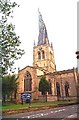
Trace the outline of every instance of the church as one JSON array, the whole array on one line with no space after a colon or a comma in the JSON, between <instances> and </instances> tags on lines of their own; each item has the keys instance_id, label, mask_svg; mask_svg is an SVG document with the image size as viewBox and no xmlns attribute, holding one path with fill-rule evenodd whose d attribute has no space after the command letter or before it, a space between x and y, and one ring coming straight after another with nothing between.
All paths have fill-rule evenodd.
<instances>
[{"instance_id":1,"label":"church","mask_svg":"<svg viewBox=\"0 0 79 120\"><path fill-rule=\"evenodd\" d=\"M77 93L77 69L75 68L70 69L66 70L58 71L56 70L56 66L54 56L53 44L49 42L46 26L44 22L41 14L40 11L38 11L39 15L39 30L38 41L37 46L34 41L33 52L33 66L27 66L24 68L20 70L19 68L18 71L18 80L17 80L19 84L18 86L17 97L17 101L21 101L20 100L21 93L31 93L32 95L32 101L42 101L42 93L38 90L39 86L39 82L41 78L42 75L45 75L46 79L49 83L50 84L50 88L48 92L47 93L47 101L53 101L65 99L76 99Z\"/></svg>"}]
</instances>

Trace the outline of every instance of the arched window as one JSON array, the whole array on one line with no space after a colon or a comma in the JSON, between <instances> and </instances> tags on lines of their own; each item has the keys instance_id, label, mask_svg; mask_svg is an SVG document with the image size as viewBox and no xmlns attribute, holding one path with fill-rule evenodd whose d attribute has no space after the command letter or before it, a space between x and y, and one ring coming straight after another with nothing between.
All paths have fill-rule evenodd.
<instances>
[{"instance_id":1,"label":"arched window","mask_svg":"<svg viewBox=\"0 0 79 120\"><path fill-rule=\"evenodd\" d=\"M52 94L52 87L51 80L49 80L49 89L48 94Z\"/></svg>"},{"instance_id":2,"label":"arched window","mask_svg":"<svg viewBox=\"0 0 79 120\"><path fill-rule=\"evenodd\" d=\"M69 97L69 84L66 80L65 87L65 93L66 97Z\"/></svg>"},{"instance_id":3,"label":"arched window","mask_svg":"<svg viewBox=\"0 0 79 120\"><path fill-rule=\"evenodd\" d=\"M24 80L24 91L31 91L32 89L32 80L31 75L28 71L25 73Z\"/></svg>"},{"instance_id":4,"label":"arched window","mask_svg":"<svg viewBox=\"0 0 79 120\"><path fill-rule=\"evenodd\" d=\"M42 59L45 59L45 53L43 49L42 52Z\"/></svg>"},{"instance_id":5,"label":"arched window","mask_svg":"<svg viewBox=\"0 0 79 120\"><path fill-rule=\"evenodd\" d=\"M56 83L57 95L58 97L61 96L60 91L60 85L57 81Z\"/></svg>"},{"instance_id":6,"label":"arched window","mask_svg":"<svg viewBox=\"0 0 79 120\"><path fill-rule=\"evenodd\" d=\"M38 59L41 59L41 55L39 51L38 54Z\"/></svg>"}]
</instances>

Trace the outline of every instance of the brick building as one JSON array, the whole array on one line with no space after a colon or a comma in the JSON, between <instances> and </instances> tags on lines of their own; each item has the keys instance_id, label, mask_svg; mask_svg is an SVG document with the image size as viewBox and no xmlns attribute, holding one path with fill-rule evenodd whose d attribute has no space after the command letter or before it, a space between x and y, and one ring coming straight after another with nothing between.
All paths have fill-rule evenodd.
<instances>
[{"instance_id":1,"label":"brick building","mask_svg":"<svg viewBox=\"0 0 79 120\"><path fill-rule=\"evenodd\" d=\"M36 46L34 41L33 54L33 66L27 66L21 70L18 70L18 77L19 75L17 82L18 80L19 84L17 95L17 100L20 100L20 94L24 92L28 93L32 93L32 101L38 100L42 100L41 97L41 93L38 91L39 83L41 76L41 75L45 75L46 76L46 80L48 80L50 84L50 89L48 93L47 94L47 100L49 101L53 101L59 99L72 99L76 98L77 94L77 69L74 69L76 68L61 71L57 71L54 57L54 52L52 42L50 45L47 33L47 30L44 21L43 21L41 13L38 10L39 14L39 31L38 42Z\"/></svg>"}]
</instances>

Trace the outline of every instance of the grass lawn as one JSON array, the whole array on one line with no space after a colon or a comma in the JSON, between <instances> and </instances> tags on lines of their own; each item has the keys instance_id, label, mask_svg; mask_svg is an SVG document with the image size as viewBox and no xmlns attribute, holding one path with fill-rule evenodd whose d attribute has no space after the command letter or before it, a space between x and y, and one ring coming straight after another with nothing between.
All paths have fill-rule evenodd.
<instances>
[{"instance_id":1,"label":"grass lawn","mask_svg":"<svg viewBox=\"0 0 79 120\"><path fill-rule=\"evenodd\" d=\"M69 101L65 100L63 101L59 101L47 102L43 102L31 103L30 107L35 107L48 106L53 106L61 104L65 104L72 103L76 103L76 101L74 100ZM29 104L27 103L22 104L24 105L20 104L17 104L7 103L2 106L2 111L14 109L19 109L28 108L29 106Z\"/></svg>"}]
</instances>

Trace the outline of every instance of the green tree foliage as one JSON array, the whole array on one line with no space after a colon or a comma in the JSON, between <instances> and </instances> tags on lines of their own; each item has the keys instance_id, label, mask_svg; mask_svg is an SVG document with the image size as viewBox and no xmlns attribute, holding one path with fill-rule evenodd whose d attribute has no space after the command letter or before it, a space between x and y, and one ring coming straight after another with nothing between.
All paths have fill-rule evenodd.
<instances>
[{"instance_id":1,"label":"green tree foliage","mask_svg":"<svg viewBox=\"0 0 79 120\"><path fill-rule=\"evenodd\" d=\"M14 1L13 3L9 0L0 0L0 61L1 61L0 63L2 70L3 75L7 73L8 70L12 71L13 65L14 65L14 61L20 58L22 58L20 57L24 54L24 50L22 50L19 48L21 41L20 43L19 36L17 36L14 30L15 30L15 26L11 23L8 21L10 20L12 16L13 10L17 5Z\"/></svg>"},{"instance_id":2,"label":"green tree foliage","mask_svg":"<svg viewBox=\"0 0 79 120\"><path fill-rule=\"evenodd\" d=\"M17 91L18 85L17 80L17 76L15 74L11 75L10 74L5 76L2 78L2 94L3 102L5 102L5 99L10 98L13 94L14 93L18 92Z\"/></svg>"},{"instance_id":3,"label":"green tree foliage","mask_svg":"<svg viewBox=\"0 0 79 120\"><path fill-rule=\"evenodd\" d=\"M39 91L41 91L43 95L45 95L47 91L48 93L49 89L49 83L46 79L45 76L42 76L40 81L39 84Z\"/></svg>"}]
</instances>

